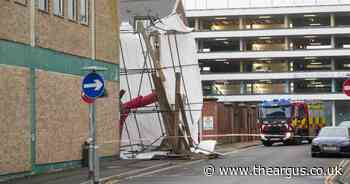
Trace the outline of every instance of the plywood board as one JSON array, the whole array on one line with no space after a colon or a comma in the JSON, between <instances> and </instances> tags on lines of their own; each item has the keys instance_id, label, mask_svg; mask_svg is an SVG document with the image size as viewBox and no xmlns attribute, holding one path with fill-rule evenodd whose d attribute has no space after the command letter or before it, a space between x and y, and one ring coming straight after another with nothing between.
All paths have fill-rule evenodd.
<instances>
[{"instance_id":1,"label":"plywood board","mask_svg":"<svg viewBox=\"0 0 350 184\"><path fill-rule=\"evenodd\" d=\"M30 134L29 93L29 70L24 68L0 65L0 87L1 85L0 92L0 142L1 147L0 156L0 174L28 171L31 167L30 162Z\"/></svg>"},{"instance_id":2,"label":"plywood board","mask_svg":"<svg viewBox=\"0 0 350 184\"><path fill-rule=\"evenodd\" d=\"M119 137L119 125L118 127L119 119L119 96L118 98L119 90L119 83L114 81L107 81L106 86L108 93L108 97L101 98L96 101L96 111L97 133L97 142L100 146L99 145L99 150L100 156L116 155L119 154L119 144L120 146Z\"/></svg>"},{"instance_id":3,"label":"plywood board","mask_svg":"<svg viewBox=\"0 0 350 184\"><path fill-rule=\"evenodd\" d=\"M80 160L82 155L82 146L88 137L89 128L88 105L82 101L80 96L81 86L81 77L76 76L38 70L36 74L37 76L37 128L38 135L37 140L37 163L39 164L60 162L74 160ZM119 119L118 116L119 107L117 95L119 90L118 83L114 82L105 82L109 96L105 98L98 99L96 105L96 116L98 143L101 144L107 141L112 142L107 148L100 146L104 156L117 154L119 147L118 141L119 135L117 134L118 130L116 125Z\"/></svg>"}]
</instances>

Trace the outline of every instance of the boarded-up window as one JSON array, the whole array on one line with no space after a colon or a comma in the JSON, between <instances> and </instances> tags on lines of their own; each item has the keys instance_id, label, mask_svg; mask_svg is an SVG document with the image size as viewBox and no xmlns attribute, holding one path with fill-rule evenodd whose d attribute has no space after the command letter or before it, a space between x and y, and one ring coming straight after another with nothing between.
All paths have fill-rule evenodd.
<instances>
[{"instance_id":1,"label":"boarded-up window","mask_svg":"<svg viewBox=\"0 0 350 184\"><path fill-rule=\"evenodd\" d=\"M44 11L48 11L48 0L38 0L38 7L39 9Z\"/></svg>"},{"instance_id":2,"label":"boarded-up window","mask_svg":"<svg viewBox=\"0 0 350 184\"><path fill-rule=\"evenodd\" d=\"M53 0L53 11L54 15L63 16L63 0Z\"/></svg>"},{"instance_id":3,"label":"boarded-up window","mask_svg":"<svg viewBox=\"0 0 350 184\"><path fill-rule=\"evenodd\" d=\"M89 1L87 0L80 0L80 12L79 21L84 24L88 24L88 20L89 8Z\"/></svg>"},{"instance_id":4,"label":"boarded-up window","mask_svg":"<svg viewBox=\"0 0 350 184\"><path fill-rule=\"evenodd\" d=\"M76 0L68 0L68 18L71 20L76 20L77 8Z\"/></svg>"}]
</instances>

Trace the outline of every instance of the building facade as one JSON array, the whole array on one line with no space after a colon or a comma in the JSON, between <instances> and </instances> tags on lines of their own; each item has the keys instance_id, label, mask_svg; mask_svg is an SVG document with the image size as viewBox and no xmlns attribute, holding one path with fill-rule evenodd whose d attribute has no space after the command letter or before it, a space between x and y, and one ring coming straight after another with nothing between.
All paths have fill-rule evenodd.
<instances>
[{"instance_id":1,"label":"building facade","mask_svg":"<svg viewBox=\"0 0 350 184\"><path fill-rule=\"evenodd\" d=\"M105 157L119 154L119 137L117 123L119 119L119 106L118 102L119 82L119 57L117 41L119 34L118 26L117 6L114 1L104 0L97 1L93 0L0 0L0 7L0 107L0 179L20 174L24 175L77 166L81 164L82 154L82 146L88 137L89 129L88 105L81 101L81 81L86 72L81 69L87 66L99 66L107 68L107 71L101 73L106 81L108 96L96 100L98 142L100 146L100 154ZM108 144L104 142L114 142Z\"/></svg>"},{"instance_id":2,"label":"building facade","mask_svg":"<svg viewBox=\"0 0 350 184\"><path fill-rule=\"evenodd\" d=\"M242 1L230 0L219 2L212 0L197 0L193 1L185 0L186 13L189 23L196 31L192 33L196 40L198 59L201 70L201 75L204 95L217 97L221 102L259 102L263 100L283 98L297 100L321 100L325 103L327 124L335 126L344 120L350 120L350 98L342 93L342 84L350 75L350 0L256 0Z\"/></svg>"}]
</instances>

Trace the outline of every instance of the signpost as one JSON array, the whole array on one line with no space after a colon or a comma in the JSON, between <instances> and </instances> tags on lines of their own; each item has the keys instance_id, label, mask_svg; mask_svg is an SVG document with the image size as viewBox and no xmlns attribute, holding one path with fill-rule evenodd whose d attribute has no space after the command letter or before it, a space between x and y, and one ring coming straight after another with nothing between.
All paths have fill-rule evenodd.
<instances>
[{"instance_id":1,"label":"signpost","mask_svg":"<svg viewBox=\"0 0 350 184\"><path fill-rule=\"evenodd\" d=\"M82 100L88 104L94 103L95 100L86 96L83 92L82 92L81 96Z\"/></svg>"},{"instance_id":2,"label":"signpost","mask_svg":"<svg viewBox=\"0 0 350 184\"><path fill-rule=\"evenodd\" d=\"M343 84L343 85L342 89L344 93L348 96L350 96L350 80L346 80Z\"/></svg>"},{"instance_id":3,"label":"signpost","mask_svg":"<svg viewBox=\"0 0 350 184\"><path fill-rule=\"evenodd\" d=\"M105 68L91 67L87 68L83 68L84 70L91 71L84 78L82 82L82 98L85 102L89 104L89 121L90 119L89 128L89 137L88 141L89 145L89 176L92 176L93 184L99 184L99 158L97 152L98 147L96 140L96 111L95 102L98 97L104 94L105 83L102 76L95 71L102 71L106 70Z\"/></svg>"},{"instance_id":4,"label":"signpost","mask_svg":"<svg viewBox=\"0 0 350 184\"><path fill-rule=\"evenodd\" d=\"M86 96L91 98L94 99L102 95L104 91L104 81L102 77L100 75L93 71L85 76L82 83L82 89L84 93Z\"/></svg>"}]
</instances>

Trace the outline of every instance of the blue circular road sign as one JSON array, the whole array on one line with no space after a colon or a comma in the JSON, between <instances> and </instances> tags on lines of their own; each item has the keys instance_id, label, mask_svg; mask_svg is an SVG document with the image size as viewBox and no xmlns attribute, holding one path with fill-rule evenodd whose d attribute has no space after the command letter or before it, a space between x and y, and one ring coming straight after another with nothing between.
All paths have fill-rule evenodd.
<instances>
[{"instance_id":1,"label":"blue circular road sign","mask_svg":"<svg viewBox=\"0 0 350 184\"><path fill-rule=\"evenodd\" d=\"M82 90L86 96L90 97L91 98L96 98L102 95L103 95L105 84L103 79L102 76L94 72L87 74L84 78L82 82Z\"/></svg>"}]
</instances>

